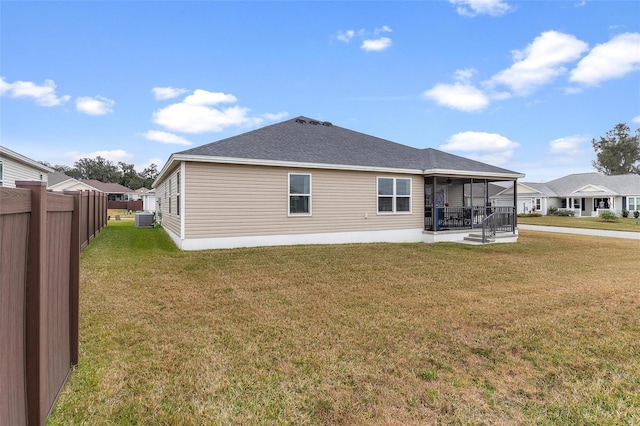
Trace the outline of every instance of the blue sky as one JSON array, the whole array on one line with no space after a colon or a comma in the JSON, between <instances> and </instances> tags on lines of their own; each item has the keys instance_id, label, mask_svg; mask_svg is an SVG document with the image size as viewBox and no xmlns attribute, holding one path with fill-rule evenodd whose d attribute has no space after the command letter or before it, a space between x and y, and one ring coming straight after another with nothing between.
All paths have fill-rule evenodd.
<instances>
[{"instance_id":1,"label":"blue sky","mask_svg":"<svg viewBox=\"0 0 640 426\"><path fill-rule=\"evenodd\" d=\"M623 121L634 130L640 126L640 1L543 1L455 0L447 1L226 2L76 1L60 2L0 1L0 144L33 159L72 166L76 159L100 155L112 161L134 163L138 172L154 161L160 168L172 153L301 115L333 122L337 125L415 147L432 147L527 174L525 181L546 181L571 173L592 172L591 161L595 156L590 142Z\"/></svg>"}]
</instances>

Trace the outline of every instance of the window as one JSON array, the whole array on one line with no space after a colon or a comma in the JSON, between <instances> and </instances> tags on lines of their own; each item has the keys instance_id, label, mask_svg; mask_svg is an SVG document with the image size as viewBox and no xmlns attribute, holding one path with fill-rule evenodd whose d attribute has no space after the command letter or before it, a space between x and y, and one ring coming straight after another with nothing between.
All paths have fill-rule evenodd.
<instances>
[{"instance_id":1,"label":"window","mask_svg":"<svg viewBox=\"0 0 640 426\"><path fill-rule=\"evenodd\" d=\"M168 198L168 211L170 215L172 212L172 200L171 187L172 185L171 178L169 178L168 183L168 189L169 193Z\"/></svg>"},{"instance_id":2,"label":"window","mask_svg":"<svg viewBox=\"0 0 640 426\"><path fill-rule=\"evenodd\" d=\"M311 174L299 174L289 173L289 215L311 215Z\"/></svg>"},{"instance_id":3,"label":"window","mask_svg":"<svg viewBox=\"0 0 640 426\"><path fill-rule=\"evenodd\" d=\"M579 198L574 198L573 201L573 208L576 209L581 209L581 205L580 200Z\"/></svg>"},{"instance_id":4,"label":"window","mask_svg":"<svg viewBox=\"0 0 640 426\"><path fill-rule=\"evenodd\" d=\"M4 186L3 185L3 163L0 159L0 187Z\"/></svg>"},{"instance_id":5,"label":"window","mask_svg":"<svg viewBox=\"0 0 640 426\"><path fill-rule=\"evenodd\" d=\"M378 213L411 213L411 178L386 178L378 177L377 185L378 201Z\"/></svg>"},{"instance_id":6,"label":"window","mask_svg":"<svg viewBox=\"0 0 640 426\"><path fill-rule=\"evenodd\" d=\"M640 211L640 196L636 197L628 197L628 210L633 212L634 211Z\"/></svg>"},{"instance_id":7,"label":"window","mask_svg":"<svg viewBox=\"0 0 640 426\"><path fill-rule=\"evenodd\" d=\"M541 209L541 200L540 198L536 198L534 201L534 206L536 211L540 211Z\"/></svg>"},{"instance_id":8,"label":"window","mask_svg":"<svg viewBox=\"0 0 640 426\"><path fill-rule=\"evenodd\" d=\"M177 185L176 192L176 213L179 217L180 215L181 210L180 197L181 189L180 176L180 172L178 172L176 178L177 183L175 184Z\"/></svg>"}]
</instances>

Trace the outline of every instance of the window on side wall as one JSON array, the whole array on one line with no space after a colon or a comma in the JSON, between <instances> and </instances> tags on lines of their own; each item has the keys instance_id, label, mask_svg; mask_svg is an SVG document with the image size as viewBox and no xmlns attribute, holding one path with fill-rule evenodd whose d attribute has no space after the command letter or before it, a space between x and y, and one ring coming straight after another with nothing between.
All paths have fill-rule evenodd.
<instances>
[{"instance_id":1,"label":"window on side wall","mask_svg":"<svg viewBox=\"0 0 640 426\"><path fill-rule=\"evenodd\" d=\"M0 187L4 186L3 185L3 163L0 159Z\"/></svg>"},{"instance_id":2,"label":"window on side wall","mask_svg":"<svg viewBox=\"0 0 640 426\"><path fill-rule=\"evenodd\" d=\"M171 187L172 185L171 178L169 178L168 183L168 192L169 190L168 199L168 213L171 214L172 212L172 194Z\"/></svg>"},{"instance_id":3,"label":"window on side wall","mask_svg":"<svg viewBox=\"0 0 640 426\"><path fill-rule=\"evenodd\" d=\"M640 211L640 197L628 197L628 210L632 212L636 211Z\"/></svg>"},{"instance_id":4,"label":"window on side wall","mask_svg":"<svg viewBox=\"0 0 640 426\"><path fill-rule=\"evenodd\" d=\"M397 178L377 177L378 213L384 214L403 213L411 213L411 178Z\"/></svg>"},{"instance_id":5,"label":"window on side wall","mask_svg":"<svg viewBox=\"0 0 640 426\"><path fill-rule=\"evenodd\" d=\"M176 213L179 217L181 213L181 206L180 199L181 191L180 172L178 172L176 178L176 186L177 184L176 192Z\"/></svg>"},{"instance_id":6,"label":"window on side wall","mask_svg":"<svg viewBox=\"0 0 640 426\"><path fill-rule=\"evenodd\" d=\"M288 200L289 207L288 211L290 216L307 215L311 215L311 175L307 174L289 173L288 178L289 181Z\"/></svg>"}]
</instances>

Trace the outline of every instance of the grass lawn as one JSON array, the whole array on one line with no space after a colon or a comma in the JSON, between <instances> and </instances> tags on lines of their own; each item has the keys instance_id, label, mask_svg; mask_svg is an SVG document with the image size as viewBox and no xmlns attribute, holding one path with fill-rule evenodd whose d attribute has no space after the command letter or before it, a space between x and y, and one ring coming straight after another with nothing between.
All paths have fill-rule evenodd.
<instances>
[{"instance_id":1,"label":"grass lawn","mask_svg":"<svg viewBox=\"0 0 640 426\"><path fill-rule=\"evenodd\" d=\"M638 245L636 241L521 231L520 243L482 246L447 244L379 244L279 247L191 252L179 252L161 229L136 229L131 222L113 222L83 251L81 261L80 364L72 374L52 413L49 424L350 424L640 424L640 298Z\"/></svg>"},{"instance_id":2,"label":"grass lawn","mask_svg":"<svg viewBox=\"0 0 640 426\"><path fill-rule=\"evenodd\" d=\"M606 222L596 217L571 217L549 216L543 216L539 217L518 217L518 223L522 224L552 226L580 228L599 229L622 231L631 231L640 232L640 219L630 218L618 218L618 222Z\"/></svg>"}]
</instances>

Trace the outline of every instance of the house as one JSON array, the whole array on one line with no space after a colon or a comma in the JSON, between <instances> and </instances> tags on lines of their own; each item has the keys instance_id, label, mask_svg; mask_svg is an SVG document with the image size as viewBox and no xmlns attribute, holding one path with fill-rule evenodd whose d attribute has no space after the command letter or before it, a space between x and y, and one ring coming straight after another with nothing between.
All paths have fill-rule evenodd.
<instances>
[{"instance_id":1,"label":"house","mask_svg":"<svg viewBox=\"0 0 640 426\"><path fill-rule=\"evenodd\" d=\"M117 183L107 183L91 179L80 179L80 182L91 187L93 189L106 193L108 201L117 201L119 202L134 201L138 200L138 196L134 190Z\"/></svg>"},{"instance_id":2,"label":"house","mask_svg":"<svg viewBox=\"0 0 640 426\"><path fill-rule=\"evenodd\" d=\"M143 200L143 205L142 209L145 211L151 212L155 212L156 210L156 202L155 189L151 189L146 191L141 194L142 202Z\"/></svg>"},{"instance_id":3,"label":"house","mask_svg":"<svg viewBox=\"0 0 640 426\"><path fill-rule=\"evenodd\" d=\"M69 176L60 172L54 171L51 173L49 173L48 180L48 184L47 189L60 192L64 191L79 190L92 190L97 191L97 189L89 185Z\"/></svg>"},{"instance_id":4,"label":"house","mask_svg":"<svg viewBox=\"0 0 640 426\"><path fill-rule=\"evenodd\" d=\"M486 192L481 205L470 205L467 200L476 200L475 194L465 194L464 185L468 184L471 193L478 183L486 186L490 182L516 183L522 174L433 149L418 149L340 127L329 122L298 117L215 142L172 154L155 180L158 219L179 248L186 250L274 245L373 242L420 242L459 241L488 227L509 236L502 241L517 241L515 195L510 207L491 208Z\"/></svg>"},{"instance_id":5,"label":"house","mask_svg":"<svg viewBox=\"0 0 640 426\"><path fill-rule=\"evenodd\" d=\"M9 149L0 145L0 187L6 187L15 188L15 181L48 181L48 174L54 170L46 166Z\"/></svg>"},{"instance_id":6,"label":"house","mask_svg":"<svg viewBox=\"0 0 640 426\"><path fill-rule=\"evenodd\" d=\"M550 207L561 209L572 210L576 216L589 217L598 216L603 210L612 211L620 217L623 209L631 211L640 210L640 175L635 174L617 175L604 175L596 173L581 173L566 176L544 183L519 182L517 188L517 213L524 213L538 212L546 215ZM510 203L513 197L513 188L511 187L494 196L490 197L494 206Z\"/></svg>"}]
</instances>

